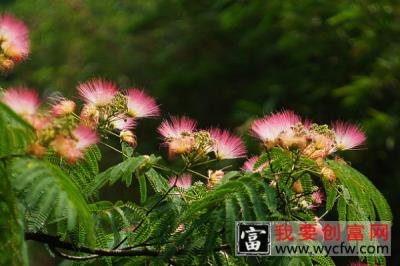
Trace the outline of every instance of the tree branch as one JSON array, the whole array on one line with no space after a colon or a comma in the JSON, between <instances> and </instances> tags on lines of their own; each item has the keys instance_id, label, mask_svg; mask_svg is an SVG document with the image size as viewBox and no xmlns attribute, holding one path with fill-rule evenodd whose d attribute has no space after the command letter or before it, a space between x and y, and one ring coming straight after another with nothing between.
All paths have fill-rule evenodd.
<instances>
[{"instance_id":1,"label":"tree branch","mask_svg":"<svg viewBox=\"0 0 400 266\"><path fill-rule=\"evenodd\" d=\"M39 233L25 232L25 240L31 240L47 244L53 248L58 248L71 251L92 254L102 256L157 256L161 253L159 251L146 249L137 250L115 249L92 248L87 246L75 245L69 242L64 241L59 239L59 237L48 235L43 233ZM94 258L98 256L89 256L88 260Z\"/></svg>"},{"instance_id":2,"label":"tree branch","mask_svg":"<svg viewBox=\"0 0 400 266\"><path fill-rule=\"evenodd\" d=\"M122 249L115 249L93 248L85 246L80 245L76 245L66 241L60 240L60 238L56 236L53 236L39 232L35 233L31 232L25 232L25 240L31 240L47 244L54 254L60 257L71 260L88 260L93 259L104 256L126 257L135 256L146 256L155 257L160 255L162 253L158 250L142 249L138 250L128 249L134 247L126 247ZM74 255L67 254L63 252L59 251L59 249L67 250L69 251L86 253L91 255L78 256ZM226 251L231 248L227 245L222 245L214 250L216 251ZM182 254L185 250L181 249L175 254Z\"/></svg>"}]
</instances>

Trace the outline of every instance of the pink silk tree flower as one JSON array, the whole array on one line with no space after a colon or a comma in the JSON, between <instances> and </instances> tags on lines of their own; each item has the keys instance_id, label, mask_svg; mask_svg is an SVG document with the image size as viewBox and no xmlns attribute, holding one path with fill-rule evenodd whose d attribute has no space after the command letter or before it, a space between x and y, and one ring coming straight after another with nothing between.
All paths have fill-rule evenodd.
<instances>
[{"instance_id":1,"label":"pink silk tree flower","mask_svg":"<svg viewBox=\"0 0 400 266\"><path fill-rule=\"evenodd\" d=\"M259 158L259 156L253 156L247 160L243 165L241 169L244 171L256 173L256 172L260 172L268 166L269 164L270 163L266 162L261 165L255 169L254 168L255 163L256 163Z\"/></svg>"},{"instance_id":2,"label":"pink silk tree flower","mask_svg":"<svg viewBox=\"0 0 400 266\"><path fill-rule=\"evenodd\" d=\"M366 137L364 133L357 126L350 123L345 122L341 121L337 121L332 124L333 132L334 130L335 134L337 147L338 150L348 150L359 146L365 142L366 138Z\"/></svg>"},{"instance_id":3,"label":"pink silk tree flower","mask_svg":"<svg viewBox=\"0 0 400 266\"><path fill-rule=\"evenodd\" d=\"M311 119L305 118L303 122L303 125L306 130L309 130L313 124L313 121Z\"/></svg>"},{"instance_id":4,"label":"pink silk tree flower","mask_svg":"<svg viewBox=\"0 0 400 266\"><path fill-rule=\"evenodd\" d=\"M168 154L170 159L172 159L178 154L183 154L192 151L196 144L193 136L196 125L196 121L186 117L171 117L170 121L164 120L158 128L158 132L163 136L165 141L164 143L168 148Z\"/></svg>"},{"instance_id":5,"label":"pink silk tree flower","mask_svg":"<svg viewBox=\"0 0 400 266\"><path fill-rule=\"evenodd\" d=\"M211 129L208 131L210 135L214 142L213 150L215 154L217 159L231 159L243 157L246 155L246 150L243 142L238 136L232 135L229 131L225 130L217 129Z\"/></svg>"},{"instance_id":6,"label":"pink silk tree flower","mask_svg":"<svg viewBox=\"0 0 400 266\"><path fill-rule=\"evenodd\" d=\"M73 130L72 134L73 136L76 140L76 148L80 150L83 150L87 148L91 145L96 144L99 140L98 135L97 137L96 132L89 128L83 125L79 125L76 129Z\"/></svg>"},{"instance_id":7,"label":"pink silk tree flower","mask_svg":"<svg viewBox=\"0 0 400 266\"><path fill-rule=\"evenodd\" d=\"M222 171L224 170L218 170L212 171L214 170L208 170L208 177L207 188L210 189L211 189L217 185L221 182L225 175L226 174Z\"/></svg>"},{"instance_id":8,"label":"pink silk tree flower","mask_svg":"<svg viewBox=\"0 0 400 266\"><path fill-rule=\"evenodd\" d=\"M81 123L90 128L94 128L98 125L100 116L100 112L97 109L95 105L91 104L85 104L82 108L80 115Z\"/></svg>"},{"instance_id":9,"label":"pink silk tree flower","mask_svg":"<svg viewBox=\"0 0 400 266\"><path fill-rule=\"evenodd\" d=\"M52 109L51 110L52 115L56 117L62 117L71 114L75 111L76 105L73 101L65 99L60 99L57 104L53 105Z\"/></svg>"},{"instance_id":10,"label":"pink silk tree flower","mask_svg":"<svg viewBox=\"0 0 400 266\"><path fill-rule=\"evenodd\" d=\"M91 104L97 106L104 106L109 104L112 102L118 91L117 86L113 82L101 79L93 79L79 85L78 90L79 94L82 98L87 104Z\"/></svg>"},{"instance_id":11,"label":"pink silk tree flower","mask_svg":"<svg viewBox=\"0 0 400 266\"><path fill-rule=\"evenodd\" d=\"M3 52L6 56L10 58L16 63L28 57L30 50L30 45L28 33L28 29L25 24L25 23L10 15L7 14L0 16L0 40L1 48Z\"/></svg>"},{"instance_id":12,"label":"pink silk tree flower","mask_svg":"<svg viewBox=\"0 0 400 266\"><path fill-rule=\"evenodd\" d=\"M160 115L160 111L158 106L156 103L155 99L147 95L143 90L135 89L128 89L127 96L127 101L128 115L135 118L156 117Z\"/></svg>"},{"instance_id":13,"label":"pink silk tree flower","mask_svg":"<svg viewBox=\"0 0 400 266\"><path fill-rule=\"evenodd\" d=\"M178 154L182 154L187 153L193 150L196 144L195 139L191 136L183 136L181 137L172 139L166 142L168 146L168 154L170 159L172 159Z\"/></svg>"},{"instance_id":14,"label":"pink silk tree flower","mask_svg":"<svg viewBox=\"0 0 400 266\"><path fill-rule=\"evenodd\" d=\"M189 174L184 174L178 178L176 176L172 177L169 181L169 186L171 187L175 185L175 186L179 188L186 189L190 188L192 184L192 176Z\"/></svg>"},{"instance_id":15,"label":"pink silk tree flower","mask_svg":"<svg viewBox=\"0 0 400 266\"><path fill-rule=\"evenodd\" d=\"M67 162L71 164L75 163L78 159L82 159L84 155L84 150L90 146L97 143L99 139L94 131L80 124L77 128L72 131L72 136L73 138L62 135L59 135L49 144L58 155L67 160Z\"/></svg>"},{"instance_id":16,"label":"pink silk tree flower","mask_svg":"<svg viewBox=\"0 0 400 266\"><path fill-rule=\"evenodd\" d=\"M114 129L123 130L130 130L134 129L136 125L136 121L131 117L128 117L124 115L119 115L114 117L113 116L110 120L110 123Z\"/></svg>"},{"instance_id":17,"label":"pink silk tree flower","mask_svg":"<svg viewBox=\"0 0 400 266\"><path fill-rule=\"evenodd\" d=\"M315 209L321 206L323 202L324 202L326 198L324 193L322 191L318 190L318 191L312 193L311 196L312 201L312 205L309 206L310 209Z\"/></svg>"},{"instance_id":18,"label":"pink silk tree flower","mask_svg":"<svg viewBox=\"0 0 400 266\"><path fill-rule=\"evenodd\" d=\"M122 130L120 133L120 139L124 142L131 146L132 147L136 147L137 143L137 140L135 134L130 130Z\"/></svg>"},{"instance_id":19,"label":"pink silk tree flower","mask_svg":"<svg viewBox=\"0 0 400 266\"><path fill-rule=\"evenodd\" d=\"M16 113L23 116L28 116L28 117L32 116L36 114L39 108L40 104L40 100L37 92L31 89L24 87L18 87L14 88L10 88L1 96L1 101L9 107Z\"/></svg>"},{"instance_id":20,"label":"pink silk tree flower","mask_svg":"<svg viewBox=\"0 0 400 266\"><path fill-rule=\"evenodd\" d=\"M258 119L254 121L251 127L251 134L256 137L263 141L267 148L270 148L274 146L279 136L284 133L288 134L292 131L292 127L302 122L300 116L291 111L283 111L278 113L277 113L266 116L264 118Z\"/></svg>"},{"instance_id":21,"label":"pink silk tree flower","mask_svg":"<svg viewBox=\"0 0 400 266\"><path fill-rule=\"evenodd\" d=\"M39 115L34 115L30 117L29 122L33 127L33 128L37 130L41 130L52 125L52 121L50 118Z\"/></svg>"},{"instance_id":22,"label":"pink silk tree flower","mask_svg":"<svg viewBox=\"0 0 400 266\"><path fill-rule=\"evenodd\" d=\"M58 135L50 144L50 145L57 154L63 158L66 159L67 162L71 164L75 163L77 160L83 158L83 154L82 150L77 148L77 141L71 138L67 137L63 135Z\"/></svg>"},{"instance_id":23,"label":"pink silk tree flower","mask_svg":"<svg viewBox=\"0 0 400 266\"><path fill-rule=\"evenodd\" d=\"M303 149L302 153L306 156L313 160L322 159L323 159L331 153L334 152L336 148L336 144L334 139L330 136L321 134L314 131L310 131L307 137L310 142L312 143Z\"/></svg>"},{"instance_id":24,"label":"pink silk tree flower","mask_svg":"<svg viewBox=\"0 0 400 266\"><path fill-rule=\"evenodd\" d=\"M184 135L189 135L193 133L196 127L197 122L192 119L185 117L171 117L170 121L166 120L164 120L161 124L158 129L158 132L166 139L180 138Z\"/></svg>"}]
</instances>

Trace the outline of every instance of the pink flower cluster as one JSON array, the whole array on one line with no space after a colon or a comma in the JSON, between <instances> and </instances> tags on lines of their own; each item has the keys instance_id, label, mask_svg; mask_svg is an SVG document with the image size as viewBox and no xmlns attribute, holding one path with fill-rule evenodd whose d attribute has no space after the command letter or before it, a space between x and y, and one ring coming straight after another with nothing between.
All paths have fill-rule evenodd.
<instances>
[{"instance_id":1,"label":"pink flower cluster","mask_svg":"<svg viewBox=\"0 0 400 266\"><path fill-rule=\"evenodd\" d=\"M191 187L192 183L192 176L189 174L183 174L183 175L179 177L175 176L170 179L169 182L169 186L171 187L175 186L181 189L187 189Z\"/></svg>"},{"instance_id":2,"label":"pink flower cluster","mask_svg":"<svg viewBox=\"0 0 400 266\"><path fill-rule=\"evenodd\" d=\"M254 121L251 128L252 135L258 138L262 141L266 148L270 148L275 146L279 146L287 149L298 148L303 150L305 155L314 159L323 158L339 150L348 150L360 146L365 140L365 134L355 125L345 122L338 121L333 123L331 129L324 126L320 126L316 124L312 124L308 121L303 121L300 116L291 111L282 111Z\"/></svg>"},{"instance_id":3,"label":"pink flower cluster","mask_svg":"<svg viewBox=\"0 0 400 266\"><path fill-rule=\"evenodd\" d=\"M264 163L257 167L255 167L255 165L259 158L259 156L252 156L244 163L242 169L244 171L257 173L255 172L262 172L267 166L268 168L269 163L268 162Z\"/></svg>"},{"instance_id":4,"label":"pink flower cluster","mask_svg":"<svg viewBox=\"0 0 400 266\"><path fill-rule=\"evenodd\" d=\"M261 140L264 147L268 150L274 147L278 147L288 150L298 150L301 155L316 161L321 169L321 175L329 181L336 181L336 174L325 164L325 159L339 151L349 150L358 147L363 144L366 138L364 133L355 125L341 121L334 122L331 126L314 124L311 121L302 119L300 116L291 111L284 111L272 114L259 119L255 120L251 126L251 135ZM259 157L253 156L245 162L242 168L244 171L255 172L262 172L269 163L265 163L255 168L254 166Z\"/></svg>"},{"instance_id":5,"label":"pink flower cluster","mask_svg":"<svg viewBox=\"0 0 400 266\"><path fill-rule=\"evenodd\" d=\"M121 140L132 146L136 146L136 137L132 130L137 124L136 120L141 118L156 117L160 115L160 111L155 99L147 95L144 91L134 88L128 88L125 94L121 93L116 84L112 82L101 79L94 79L78 85L78 91L85 103L80 114L81 121L87 126L91 128L100 128L108 130L119 130Z\"/></svg>"},{"instance_id":6,"label":"pink flower cluster","mask_svg":"<svg viewBox=\"0 0 400 266\"><path fill-rule=\"evenodd\" d=\"M200 159L209 153L212 152L216 158L220 160L227 159L231 159L243 157L246 155L246 150L243 141L238 137L225 130L218 129L198 130L196 128L196 121L186 117L171 117L171 120L164 120L159 127L158 130L164 140L164 144L168 147L169 158L173 158L177 155L196 156Z\"/></svg>"},{"instance_id":7,"label":"pink flower cluster","mask_svg":"<svg viewBox=\"0 0 400 266\"><path fill-rule=\"evenodd\" d=\"M76 107L75 103L66 99L59 99L58 102L47 111L40 111L41 101L36 91L25 87L9 88L1 97L0 100L32 125L36 133L36 139L29 149L31 153L39 157L44 156L47 148L51 149L57 154L71 163L83 157L85 151L89 146L98 142L98 138L96 132L77 122L66 124L66 117L72 115Z\"/></svg>"},{"instance_id":8,"label":"pink flower cluster","mask_svg":"<svg viewBox=\"0 0 400 266\"><path fill-rule=\"evenodd\" d=\"M85 150L91 145L96 144L99 140L98 135L111 133L115 130L119 131L120 139L132 146L136 146L136 137L132 131L136 124L136 119L155 116L159 115L159 109L154 99L137 89L128 89L126 94L121 93L114 83L100 79L95 79L78 85L79 93L85 103L82 108L79 117L75 112L77 106L75 102L61 97L49 108L41 108L41 101L36 91L25 87L17 87L8 89L1 95L0 100L29 123L36 131L36 141L31 145L30 152L40 158L49 150L57 154L71 163L83 158Z\"/></svg>"},{"instance_id":9,"label":"pink flower cluster","mask_svg":"<svg viewBox=\"0 0 400 266\"><path fill-rule=\"evenodd\" d=\"M28 29L25 24L21 21L10 15L5 14L0 16L0 49L1 47L0 56L0 70L5 71L9 71L13 69L15 64L21 61L26 58L29 54L30 50L30 45L28 33Z\"/></svg>"}]
</instances>

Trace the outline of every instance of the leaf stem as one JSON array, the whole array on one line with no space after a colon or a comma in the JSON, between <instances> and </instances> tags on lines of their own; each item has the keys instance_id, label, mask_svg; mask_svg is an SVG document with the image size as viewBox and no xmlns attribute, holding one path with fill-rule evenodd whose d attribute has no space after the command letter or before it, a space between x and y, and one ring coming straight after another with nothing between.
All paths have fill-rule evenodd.
<instances>
[{"instance_id":1,"label":"leaf stem","mask_svg":"<svg viewBox=\"0 0 400 266\"><path fill-rule=\"evenodd\" d=\"M203 165L217 161L217 159L212 159L205 161L192 165L192 167L195 167Z\"/></svg>"},{"instance_id":2,"label":"leaf stem","mask_svg":"<svg viewBox=\"0 0 400 266\"><path fill-rule=\"evenodd\" d=\"M196 175L200 177L202 177L208 180L208 177L198 172L191 169L187 169L187 171Z\"/></svg>"},{"instance_id":3,"label":"leaf stem","mask_svg":"<svg viewBox=\"0 0 400 266\"><path fill-rule=\"evenodd\" d=\"M129 156L128 156L121 151L110 145L106 143L100 141L100 143L113 150L121 154L127 158L129 158Z\"/></svg>"}]
</instances>

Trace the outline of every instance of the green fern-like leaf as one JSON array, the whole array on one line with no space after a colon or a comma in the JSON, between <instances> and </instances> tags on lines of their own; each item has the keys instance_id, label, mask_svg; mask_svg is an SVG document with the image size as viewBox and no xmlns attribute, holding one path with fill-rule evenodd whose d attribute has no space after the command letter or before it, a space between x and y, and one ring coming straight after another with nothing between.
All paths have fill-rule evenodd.
<instances>
[{"instance_id":1,"label":"green fern-like leaf","mask_svg":"<svg viewBox=\"0 0 400 266\"><path fill-rule=\"evenodd\" d=\"M17 123L14 122L7 117L2 113L0 113L0 158L5 157L24 154L27 150L29 144L33 136L32 132L29 128L23 127Z\"/></svg>"},{"instance_id":2,"label":"green fern-like leaf","mask_svg":"<svg viewBox=\"0 0 400 266\"><path fill-rule=\"evenodd\" d=\"M234 227L235 229L235 223L237 219L238 210L237 205L234 199L232 197L231 199L227 199L225 202L225 229L226 241L232 246L234 246L235 240L235 232Z\"/></svg>"},{"instance_id":3,"label":"green fern-like leaf","mask_svg":"<svg viewBox=\"0 0 400 266\"><path fill-rule=\"evenodd\" d=\"M97 175L88 193L91 194L103 187L107 182L111 185L118 181L118 180L125 179L126 183L129 184L131 183L132 173L146 161L146 158L143 156L139 156L137 157L133 157L129 158L122 162L114 166L109 168L105 171Z\"/></svg>"},{"instance_id":4,"label":"green fern-like leaf","mask_svg":"<svg viewBox=\"0 0 400 266\"><path fill-rule=\"evenodd\" d=\"M326 211L330 211L333 207L337 199L337 190L334 184L322 178L321 180L322 180L323 185L326 195L326 204L325 209Z\"/></svg>"},{"instance_id":5,"label":"green fern-like leaf","mask_svg":"<svg viewBox=\"0 0 400 266\"><path fill-rule=\"evenodd\" d=\"M267 218L265 209L261 200L262 199L259 195L257 188L250 182L246 182L242 181L245 188L252 204L252 207L255 214L257 220L261 221L265 221Z\"/></svg>"},{"instance_id":6,"label":"green fern-like leaf","mask_svg":"<svg viewBox=\"0 0 400 266\"><path fill-rule=\"evenodd\" d=\"M55 219L66 219L69 231L73 229L76 223L77 218L79 218L79 222L85 225L88 230L92 233L93 225L88 206L78 187L75 184L61 169L54 165L43 160L25 159L15 159L13 163L13 175L11 181L15 189L26 196L28 207L39 210L42 215L47 215L50 211Z\"/></svg>"},{"instance_id":7,"label":"green fern-like leaf","mask_svg":"<svg viewBox=\"0 0 400 266\"><path fill-rule=\"evenodd\" d=\"M146 178L144 174L142 173L138 175L139 187L140 195L140 199L141 203L144 203L147 199L147 187Z\"/></svg>"},{"instance_id":8,"label":"green fern-like leaf","mask_svg":"<svg viewBox=\"0 0 400 266\"><path fill-rule=\"evenodd\" d=\"M234 195L240 207L240 213L242 218L246 221L251 221L255 220L253 215L250 211L249 202L248 198L246 194L240 191L240 192L235 193Z\"/></svg>"},{"instance_id":9,"label":"green fern-like leaf","mask_svg":"<svg viewBox=\"0 0 400 266\"><path fill-rule=\"evenodd\" d=\"M145 174L147 178L154 190L154 191L159 193L164 192L167 190L168 190L168 183L166 179L155 170L152 168L150 168Z\"/></svg>"},{"instance_id":10,"label":"green fern-like leaf","mask_svg":"<svg viewBox=\"0 0 400 266\"><path fill-rule=\"evenodd\" d=\"M331 257L325 256L327 257L318 256L315 256L311 257L312 261L314 261L319 264L316 265L325 266L335 266L335 264Z\"/></svg>"},{"instance_id":11,"label":"green fern-like leaf","mask_svg":"<svg viewBox=\"0 0 400 266\"><path fill-rule=\"evenodd\" d=\"M346 221L346 212L347 214L346 202L343 197L340 197L337 204L338 220L341 221Z\"/></svg>"},{"instance_id":12,"label":"green fern-like leaf","mask_svg":"<svg viewBox=\"0 0 400 266\"><path fill-rule=\"evenodd\" d=\"M21 117L18 115L6 105L4 103L0 102L0 113L5 116L4 117L8 118L12 127L20 126L20 127L28 129L33 130L32 126L26 121Z\"/></svg>"},{"instance_id":13,"label":"green fern-like leaf","mask_svg":"<svg viewBox=\"0 0 400 266\"><path fill-rule=\"evenodd\" d=\"M348 209L350 215L349 220L354 218L358 219L367 218L375 218L375 212L381 221L392 221L393 217L388 203L379 190L374 186L370 180L349 165L332 161L328 161L329 165L335 172L340 183L348 190L352 203ZM364 215L369 217L361 217Z\"/></svg>"}]
</instances>

